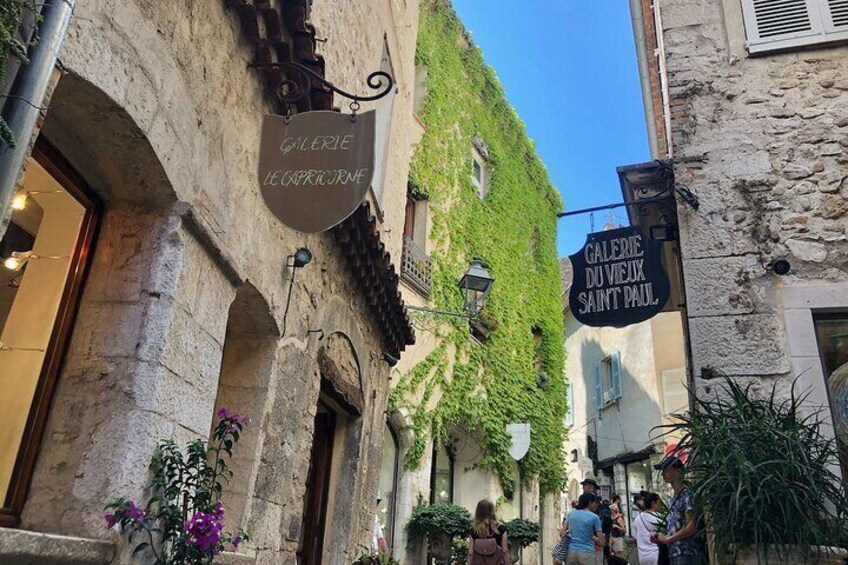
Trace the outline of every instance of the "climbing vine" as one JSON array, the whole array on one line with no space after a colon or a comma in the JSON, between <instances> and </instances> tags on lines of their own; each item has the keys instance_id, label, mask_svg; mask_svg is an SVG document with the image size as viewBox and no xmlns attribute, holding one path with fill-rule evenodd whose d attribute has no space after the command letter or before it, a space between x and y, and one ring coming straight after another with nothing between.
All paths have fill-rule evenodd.
<instances>
[{"instance_id":1,"label":"climbing vine","mask_svg":"<svg viewBox=\"0 0 848 565\"><path fill-rule=\"evenodd\" d=\"M3 0L0 4L0 91L2 91L5 81L6 65L11 57L17 58L23 64L28 63L27 52L28 47L35 42L37 38L32 38L29 42L18 39L18 33L22 26L25 14L30 11L37 20L40 19L35 4L35 0ZM7 145L14 148L16 144L13 134L5 120L0 115L0 140Z\"/></svg>"},{"instance_id":2,"label":"climbing vine","mask_svg":"<svg viewBox=\"0 0 848 565\"><path fill-rule=\"evenodd\" d=\"M455 429L462 428L480 444L483 455L478 465L496 474L507 492L512 490L515 479L514 463L507 451L511 442L504 425L511 422L531 423L531 447L521 464L525 478L538 477L543 492L559 491L564 484L564 463L562 451L566 405L560 277L556 252L556 214L562 203L521 122L479 49L472 44L448 1L430 0L422 3L416 63L427 70L426 96L419 115L426 129L412 161L411 182L418 196L428 198L432 228L429 241L432 264L431 299L437 308L457 311L464 305L456 284L473 256L485 260L495 281L482 320L493 330L483 344L471 338L467 320L445 317L438 326L439 345L422 361L401 376L391 395L390 406L408 411L415 439L404 464L410 469L419 466L430 436L443 443ZM486 142L486 196L479 198L471 177L471 159L475 138Z\"/></svg>"}]
</instances>

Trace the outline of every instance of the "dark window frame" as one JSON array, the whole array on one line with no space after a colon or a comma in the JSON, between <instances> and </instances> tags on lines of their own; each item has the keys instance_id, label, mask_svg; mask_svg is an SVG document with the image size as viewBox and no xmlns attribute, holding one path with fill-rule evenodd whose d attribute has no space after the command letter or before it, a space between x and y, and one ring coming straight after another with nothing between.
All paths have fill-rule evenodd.
<instances>
[{"instance_id":1,"label":"dark window frame","mask_svg":"<svg viewBox=\"0 0 848 565\"><path fill-rule=\"evenodd\" d=\"M70 340L82 293L90 267L97 231L102 213L102 204L90 187L70 164L49 142L40 137L33 147L32 156L55 180L85 208L78 238L70 263L67 277L34 395L5 500L0 507L0 527L17 527L20 522L20 516L27 498L37 457L41 447L52 400Z\"/></svg>"}]
</instances>

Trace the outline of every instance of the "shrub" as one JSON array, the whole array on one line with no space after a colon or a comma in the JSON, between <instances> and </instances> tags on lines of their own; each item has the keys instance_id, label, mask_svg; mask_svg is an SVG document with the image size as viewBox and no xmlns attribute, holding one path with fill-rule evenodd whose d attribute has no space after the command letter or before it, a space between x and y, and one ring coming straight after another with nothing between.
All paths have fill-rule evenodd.
<instances>
[{"instance_id":1,"label":"shrub","mask_svg":"<svg viewBox=\"0 0 848 565\"><path fill-rule=\"evenodd\" d=\"M472 525L472 516L464 507L452 504L435 504L433 505L422 505L415 508L409 521L406 526L407 531L412 535L426 535L434 533L445 533L455 537L469 535Z\"/></svg>"},{"instance_id":2,"label":"shrub","mask_svg":"<svg viewBox=\"0 0 848 565\"><path fill-rule=\"evenodd\" d=\"M516 544L523 548L539 541L541 532L541 527L539 523L523 519L518 518L510 521L505 524L508 541L511 545Z\"/></svg>"},{"instance_id":3,"label":"shrub","mask_svg":"<svg viewBox=\"0 0 848 565\"><path fill-rule=\"evenodd\" d=\"M705 518L719 554L729 554L737 547L754 545L760 559L768 561L767 554L774 551L783 559L798 548L838 545L846 530L845 487L834 470L839 466L838 452L833 439L823 435L819 414L802 415L802 405L807 395L796 396L794 382L788 399L780 399L775 386L769 395L756 394L751 385L744 386L726 377L716 394L708 399L696 399L693 413L676 416L677 422L666 426L666 434L683 434L677 449L688 453L687 467L694 494L697 515Z\"/></svg>"}]
</instances>

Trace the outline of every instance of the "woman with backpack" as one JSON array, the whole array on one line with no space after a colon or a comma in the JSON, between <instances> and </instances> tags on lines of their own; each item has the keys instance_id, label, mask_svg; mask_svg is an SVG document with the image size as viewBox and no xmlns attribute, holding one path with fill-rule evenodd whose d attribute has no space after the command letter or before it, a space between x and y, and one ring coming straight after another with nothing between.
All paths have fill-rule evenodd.
<instances>
[{"instance_id":1,"label":"woman with backpack","mask_svg":"<svg viewBox=\"0 0 848 565\"><path fill-rule=\"evenodd\" d=\"M494 503L485 499L479 501L476 508L474 524L471 535L468 540L468 565L504 565L510 561L506 528L496 520Z\"/></svg>"}]
</instances>

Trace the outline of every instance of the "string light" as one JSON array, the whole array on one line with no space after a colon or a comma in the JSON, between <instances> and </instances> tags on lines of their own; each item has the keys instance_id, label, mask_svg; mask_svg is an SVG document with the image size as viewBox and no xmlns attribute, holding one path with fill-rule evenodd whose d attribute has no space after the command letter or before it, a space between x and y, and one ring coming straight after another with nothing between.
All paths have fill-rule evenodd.
<instances>
[{"instance_id":1,"label":"string light","mask_svg":"<svg viewBox=\"0 0 848 565\"><path fill-rule=\"evenodd\" d=\"M43 256L37 255L32 251L21 252L17 251L12 253L11 256L7 258L3 261L3 266L7 269L14 272L20 271L30 260L39 259L71 259L67 256Z\"/></svg>"},{"instance_id":2,"label":"string light","mask_svg":"<svg viewBox=\"0 0 848 565\"><path fill-rule=\"evenodd\" d=\"M45 194L53 194L64 193L64 190L55 190L51 191L28 191L30 192L22 191L19 192L11 199L10 206L13 210L20 211L25 209L30 195Z\"/></svg>"}]
</instances>

